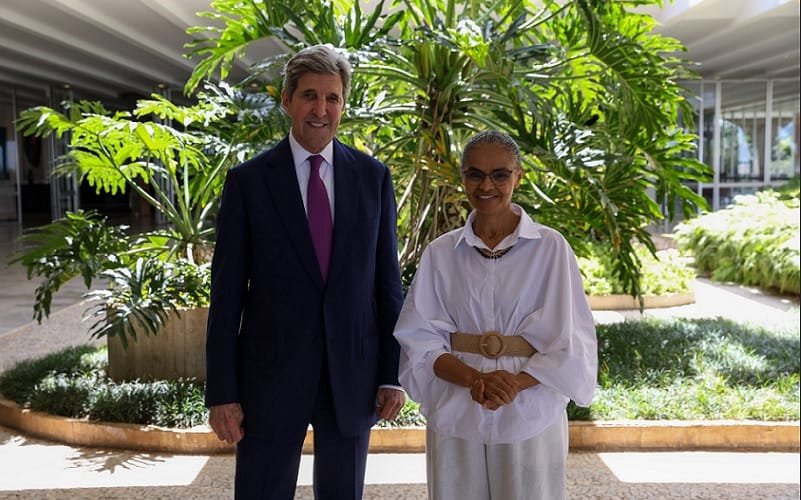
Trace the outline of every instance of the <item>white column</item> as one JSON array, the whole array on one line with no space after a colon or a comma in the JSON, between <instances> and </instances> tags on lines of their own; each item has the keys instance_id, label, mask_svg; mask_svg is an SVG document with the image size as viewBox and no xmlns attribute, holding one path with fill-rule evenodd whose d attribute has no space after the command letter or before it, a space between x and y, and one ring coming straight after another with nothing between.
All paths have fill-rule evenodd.
<instances>
[{"instance_id":1,"label":"white column","mask_svg":"<svg viewBox=\"0 0 801 500\"><path fill-rule=\"evenodd\" d=\"M713 178L713 197L712 210L716 211L720 209L720 179L721 157L721 127L722 115L721 111L722 91L722 82L718 80L715 84L714 129L713 133L712 156Z\"/></svg>"},{"instance_id":2,"label":"white column","mask_svg":"<svg viewBox=\"0 0 801 500\"><path fill-rule=\"evenodd\" d=\"M764 136L765 140L764 153L764 158L763 181L765 185L769 185L771 180L770 171L772 164L772 107L774 84L774 80L768 80L766 86L765 119L765 131Z\"/></svg>"},{"instance_id":3,"label":"white column","mask_svg":"<svg viewBox=\"0 0 801 500\"><path fill-rule=\"evenodd\" d=\"M704 81L702 80L700 84L699 92L700 106L698 114L698 122L697 126L698 136L698 145L697 158L699 162L704 163L705 139L705 134L704 130L705 120L704 116L705 112L704 91ZM697 193L699 196L703 196L703 182L697 182Z\"/></svg>"},{"instance_id":4,"label":"white column","mask_svg":"<svg viewBox=\"0 0 801 500\"><path fill-rule=\"evenodd\" d=\"M22 135L15 127L11 127L15 137L15 143L16 149L15 153L16 157L16 170L15 174L16 190L17 216L17 220L19 228L19 234L22 234L23 220L21 183L22 171ZM18 120L17 97L16 88L12 88L11 95L12 116L14 120Z\"/></svg>"}]
</instances>

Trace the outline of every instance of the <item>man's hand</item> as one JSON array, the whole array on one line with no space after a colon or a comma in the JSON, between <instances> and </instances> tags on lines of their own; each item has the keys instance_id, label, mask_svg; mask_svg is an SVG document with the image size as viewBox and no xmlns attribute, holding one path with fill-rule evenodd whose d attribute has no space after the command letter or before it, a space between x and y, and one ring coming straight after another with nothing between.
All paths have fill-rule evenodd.
<instances>
[{"instance_id":1,"label":"man's hand","mask_svg":"<svg viewBox=\"0 0 801 500\"><path fill-rule=\"evenodd\" d=\"M243 438L244 434L242 423L244 416L240 403L229 403L210 407L209 424L219 439L230 444L235 444Z\"/></svg>"},{"instance_id":2,"label":"man's hand","mask_svg":"<svg viewBox=\"0 0 801 500\"><path fill-rule=\"evenodd\" d=\"M379 388L376 399L376 412L379 417L385 420L394 420L404 405L406 397L404 391L390 388Z\"/></svg>"}]
</instances>

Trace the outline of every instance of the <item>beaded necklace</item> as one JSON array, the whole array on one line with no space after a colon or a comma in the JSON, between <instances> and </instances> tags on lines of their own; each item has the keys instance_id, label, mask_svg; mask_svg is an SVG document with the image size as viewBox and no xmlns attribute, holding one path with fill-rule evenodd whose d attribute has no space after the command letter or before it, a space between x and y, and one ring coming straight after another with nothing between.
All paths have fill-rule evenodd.
<instances>
[{"instance_id":1,"label":"beaded necklace","mask_svg":"<svg viewBox=\"0 0 801 500\"><path fill-rule=\"evenodd\" d=\"M500 250L494 251L487 250L476 246L472 247L483 257L489 259L499 259L511 250L515 246L514 245Z\"/></svg>"}]
</instances>

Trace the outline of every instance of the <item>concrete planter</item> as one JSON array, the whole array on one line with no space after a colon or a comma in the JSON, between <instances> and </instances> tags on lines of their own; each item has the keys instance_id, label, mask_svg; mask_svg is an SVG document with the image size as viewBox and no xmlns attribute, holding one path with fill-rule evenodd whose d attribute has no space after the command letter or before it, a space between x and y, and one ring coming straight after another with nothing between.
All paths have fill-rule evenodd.
<instances>
[{"instance_id":1,"label":"concrete planter","mask_svg":"<svg viewBox=\"0 0 801 500\"><path fill-rule=\"evenodd\" d=\"M132 380L138 378L173 379L182 378L194 378L205 381L205 343L208 308L194 308L180 311L180 316L173 313L157 335L146 335L138 332L136 340L128 338L127 350L118 337L107 337L109 371L110 376L114 381Z\"/></svg>"},{"instance_id":2,"label":"concrete planter","mask_svg":"<svg viewBox=\"0 0 801 500\"><path fill-rule=\"evenodd\" d=\"M640 308L639 301L635 298L629 295L607 295L605 296L587 296L589 304L592 310L598 311L605 310L637 310ZM695 295L692 291L687 293L658 295L648 295L643 297L645 309L672 307L677 306L691 304L695 302Z\"/></svg>"},{"instance_id":3,"label":"concrete planter","mask_svg":"<svg viewBox=\"0 0 801 500\"><path fill-rule=\"evenodd\" d=\"M92 422L84 420L54 416L49 414L22 409L12 401L0 398L0 424L16 429L34 437L70 445L187 454L210 454L231 452L233 448L217 439L205 425L194 429L172 429L154 426L146 426L131 424Z\"/></svg>"},{"instance_id":4,"label":"concrete planter","mask_svg":"<svg viewBox=\"0 0 801 500\"><path fill-rule=\"evenodd\" d=\"M726 420L702 421L650 421L626 420L624 421L570 422L570 450L596 451L658 451L703 450L796 452L800 450L799 435L799 422L773 422Z\"/></svg>"}]
</instances>

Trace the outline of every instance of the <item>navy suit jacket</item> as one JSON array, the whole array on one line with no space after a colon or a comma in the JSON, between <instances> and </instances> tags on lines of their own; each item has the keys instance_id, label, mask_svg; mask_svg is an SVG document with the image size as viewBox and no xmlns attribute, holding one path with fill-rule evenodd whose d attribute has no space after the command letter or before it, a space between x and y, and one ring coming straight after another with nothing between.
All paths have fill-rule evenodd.
<instances>
[{"instance_id":1,"label":"navy suit jacket","mask_svg":"<svg viewBox=\"0 0 801 500\"><path fill-rule=\"evenodd\" d=\"M390 173L386 166L371 157L334 140L334 228L329 275L324 285L312 243L289 144L287 137L275 147L228 171L217 221L217 240L212 265L211 300L207 333L207 370L206 405L240 402L245 416L244 433L270 439L296 439L306 433L315 398L324 348L327 353L331 389L340 433L350 435L365 431L376 422L375 397L380 384L397 385L399 346L392 334L403 299L397 257L396 206Z\"/></svg>"}]
</instances>

